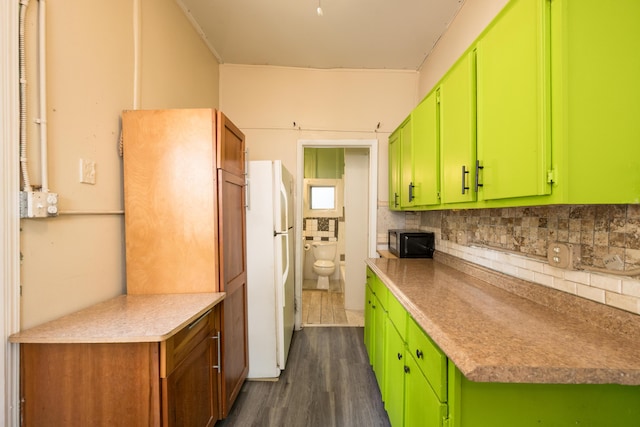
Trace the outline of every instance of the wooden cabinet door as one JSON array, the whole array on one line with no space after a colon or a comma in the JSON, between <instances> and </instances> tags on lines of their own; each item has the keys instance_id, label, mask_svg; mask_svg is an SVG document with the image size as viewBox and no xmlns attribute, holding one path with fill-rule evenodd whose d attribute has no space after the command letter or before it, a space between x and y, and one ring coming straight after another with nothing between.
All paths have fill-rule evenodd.
<instances>
[{"instance_id":1,"label":"wooden cabinet door","mask_svg":"<svg viewBox=\"0 0 640 427\"><path fill-rule=\"evenodd\" d=\"M123 115L124 167L124 190L127 293L136 294L211 292L217 291L217 216L215 194L215 177L212 109L189 110L125 111Z\"/></svg>"},{"instance_id":2,"label":"wooden cabinet door","mask_svg":"<svg viewBox=\"0 0 640 427\"><path fill-rule=\"evenodd\" d=\"M475 188L476 143L475 100L475 79L474 54L471 52L466 54L453 66L444 79L440 88L440 147L442 159L442 191L441 196L443 203L475 202L477 195Z\"/></svg>"},{"instance_id":3,"label":"wooden cabinet door","mask_svg":"<svg viewBox=\"0 0 640 427\"><path fill-rule=\"evenodd\" d=\"M549 44L549 0L516 0L509 3L503 12L492 24L477 44L477 129L478 159L482 168L480 175L482 198L486 200L550 194L551 188L546 179L551 160L550 121Z\"/></svg>"},{"instance_id":4,"label":"wooden cabinet door","mask_svg":"<svg viewBox=\"0 0 640 427\"><path fill-rule=\"evenodd\" d=\"M418 105L411 114L412 130L412 163L414 187L412 191L414 197L413 206L428 206L440 203L440 188L439 169L440 165L439 152L439 91L434 91Z\"/></svg>"},{"instance_id":5,"label":"wooden cabinet door","mask_svg":"<svg viewBox=\"0 0 640 427\"><path fill-rule=\"evenodd\" d=\"M218 419L217 382L213 367L216 363L217 350L211 337L207 337L201 341L163 382L163 392L166 397L164 412L165 425L177 427L212 427Z\"/></svg>"},{"instance_id":6,"label":"wooden cabinet door","mask_svg":"<svg viewBox=\"0 0 640 427\"><path fill-rule=\"evenodd\" d=\"M246 171L245 135L221 112L218 110L217 115L217 164L218 169L223 169L235 175L244 175Z\"/></svg>"},{"instance_id":7,"label":"wooden cabinet door","mask_svg":"<svg viewBox=\"0 0 640 427\"><path fill-rule=\"evenodd\" d=\"M389 160L389 208L392 210L400 210L400 164L401 160L400 155L400 129L399 129L392 133L389 139L388 162Z\"/></svg>"},{"instance_id":8,"label":"wooden cabinet door","mask_svg":"<svg viewBox=\"0 0 640 427\"><path fill-rule=\"evenodd\" d=\"M161 426L161 408L160 354L158 343L65 343L61 344L21 344L20 361L20 377L22 426L102 426L106 427Z\"/></svg>"},{"instance_id":9,"label":"wooden cabinet door","mask_svg":"<svg viewBox=\"0 0 640 427\"><path fill-rule=\"evenodd\" d=\"M222 350L223 354L222 407L222 416L226 417L239 392L248 372L247 313L246 235L245 186L244 177L235 175L223 170L218 170L220 277L221 291L226 292L226 297L222 304Z\"/></svg>"}]
</instances>

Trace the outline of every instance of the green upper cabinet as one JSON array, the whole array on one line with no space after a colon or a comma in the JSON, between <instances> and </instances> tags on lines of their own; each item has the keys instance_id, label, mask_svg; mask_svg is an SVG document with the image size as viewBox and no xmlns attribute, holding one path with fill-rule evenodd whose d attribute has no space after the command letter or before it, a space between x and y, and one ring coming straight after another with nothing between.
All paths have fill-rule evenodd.
<instances>
[{"instance_id":1,"label":"green upper cabinet","mask_svg":"<svg viewBox=\"0 0 640 427\"><path fill-rule=\"evenodd\" d=\"M435 90L421 102L411 113L412 131L412 155L413 185L412 192L413 198L413 206L423 206L436 205L440 203L439 154L439 93Z\"/></svg>"},{"instance_id":2,"label":"green upper cabinet","mask_svg":"<svg viewBox=\"0 0 640 427\"><path fill-rule=\"evenodd\" d=\"M477 44L477 126L478 182L480 198L486 200L511 198L549 194L552 189L547 177L551 162L549 60L549 0L513 0L505 8L480 39Z\"/></svg>"},{"instance_id":3,"label":"green upper cabinet","mask_svg":"<svg viewBox=\"0 0 640 427\"><path fill-rule=\"evenodd\" d=\"M414 206L414 199L413 190L414 186L413 177L413 169L412 158L413 154L412 149L412 120L410 115L409 117L403 124L400 131L401 146L400 153L401 160L400 165L400 206L404 209Z\"/></svg>"},{"instance_id":4,"label":"green upper cabinet","mask_svg":"<svg viewBox=\"0 0 640 427\"><path fill-rule=\"evenodd\" d=\"M475 54L471 51L462 56L447 74L440 85L440 147L442 159L442 203L449 203L472 202L476 200L475 181L476 151L476 121Z\"/></svg>"},{"instance_id":5,"label":"green upper cabinet","mask_svg":"<svg viewBox=\"0 0 640 427\"><path fill-rule=\"evenodd\" d=\"M577 0L555 0L551 3L552 23L552 93L554 164L557 171L553 202L578 204L595 203L640 203L640 55L637 51L640 44L640 0L619 0L604 2Z\"/></svg>"},{"instance_id":6,"label":"green upper cabinet","mask_svg":"<svg viewBox=\"0 0 640 427\"><path fill-rule=\"evenodd\" d=\"M401 135L401 127L400 127L390 135L389 140L388 158L389 164L389 208L392 210L400 210L400 172L401 168L400 165L401 159L400 155Z\"/></svg>"}]
</instances>

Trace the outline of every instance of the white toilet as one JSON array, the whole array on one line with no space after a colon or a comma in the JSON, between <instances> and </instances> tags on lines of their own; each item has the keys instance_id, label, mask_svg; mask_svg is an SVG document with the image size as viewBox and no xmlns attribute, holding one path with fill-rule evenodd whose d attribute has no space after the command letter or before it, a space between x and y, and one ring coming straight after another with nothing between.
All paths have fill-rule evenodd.
<instances>
[{"instance_id":1,"label":"white toilet","mask_svg":"<svg viewBox=\"0 0 640 427\"><path fill-rule=\"evenodd\" d=\"M323 241L312 242L312 249L315 260L313 266L313 270L318 276L317 289L329 289L329 276L333 274L336 267L334 262L337 248L337 242Z\"/></svg>"}]
</instances>

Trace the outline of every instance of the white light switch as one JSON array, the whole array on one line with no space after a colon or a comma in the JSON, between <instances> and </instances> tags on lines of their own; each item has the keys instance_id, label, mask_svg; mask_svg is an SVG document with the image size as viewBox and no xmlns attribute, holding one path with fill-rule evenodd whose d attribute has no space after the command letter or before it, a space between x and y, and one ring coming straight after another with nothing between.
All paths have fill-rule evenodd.
<instances>
[{"instance_id":1,"label":"white light switch","mask_svg":"<svg viewBox=\"0 0 640 427\"><path fill-rule=\"evenodd\" d=\"M80 183L95 184L96 178L95 162L85 159L80 158Z\"/></svg>"}]
</instances>

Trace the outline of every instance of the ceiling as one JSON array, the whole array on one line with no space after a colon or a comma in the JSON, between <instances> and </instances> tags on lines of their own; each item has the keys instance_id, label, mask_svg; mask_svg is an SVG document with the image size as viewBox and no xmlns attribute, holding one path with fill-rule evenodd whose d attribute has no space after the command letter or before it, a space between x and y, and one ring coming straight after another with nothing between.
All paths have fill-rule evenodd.
<instances>
[{"instance_id":1,"label":"ceiling","mask_svg":"<svg viewBox=\"0 0 640 427\"><path fill-rule=\"evenodd\" d=\"M465 0L176 0L192 21L221 63L302 67L325 69L336 68L418 70ZM316 10L320 3L324 16L318 16Z\"/></svg>"}]
</instances>

